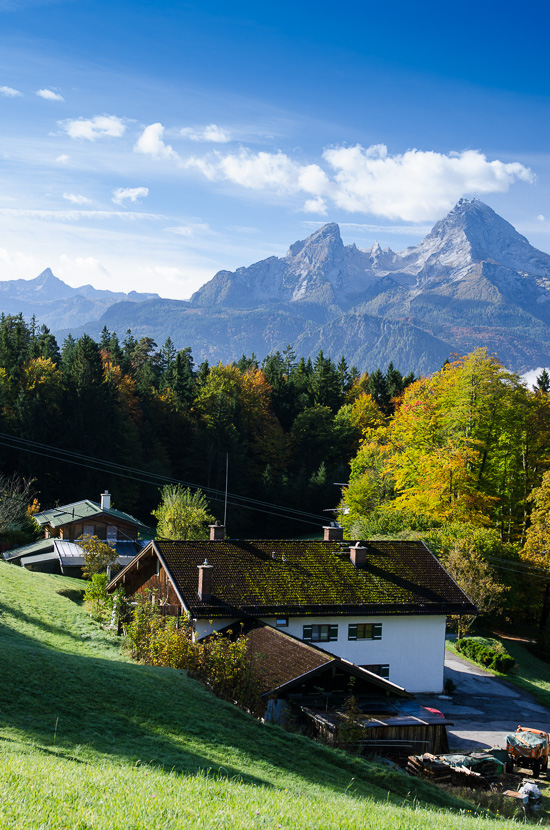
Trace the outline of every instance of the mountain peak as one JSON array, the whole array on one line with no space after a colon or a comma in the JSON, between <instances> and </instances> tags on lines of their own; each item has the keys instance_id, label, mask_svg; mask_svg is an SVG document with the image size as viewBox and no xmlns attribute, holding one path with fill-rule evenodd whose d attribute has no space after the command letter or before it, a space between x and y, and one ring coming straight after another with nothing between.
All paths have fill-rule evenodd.
<instances>
[{"instance_id":1,"label":"mountain peak","mask_svg":"<svg viewBox=\"0 0 550 830\"><path fill-rule=\"evenodd\" d=\"M34 281L37 286L39 285L41 286L45 284L50 281L54 280L60 283L60 281L52 272L51 268L48 267L36 277Z\"/></svg>"},{"instance_id":2,"label":"mountain peak","mask_svg":"<svg viewBox=\"0 0 550 830\"><path fill-rule=\"evenodd\" d=\"M29 281L29 287L35 291L48 293L51 299L60 299L69 297L75 293L74 289L58 278L53 274L52 269L48 267L35 278Z\"/></svg>"},{"instance_id":3,"label":"mountain peak","mask_svg":"<svg viewBox=\"0 0 550 830\"><path fill-rule=\"evenodd\" d=\"M515 268L524 257L531 259L535 251L526 239L508 222L500 216L490 207L478 199L469 200L461 199L445 218L434 226L426 241L436 242L440 246L447 247L468 246L473 261L492 260L497 261L506 266Z\"/></svg>"},{"instance_id":4,"label":"mountain peak","mask_svg":"<svg viewBox=\"0 0 550 830\"><path fill-rule=\"evenodd\" d=\"M327 223L315 231L308 237L304 240L298 241L291 245L286 256L286 260L293 259L306 259L311 265L316 261L321 262L333 256L335 252L343 249L343 244L340 233L339 227L337 223Z\"/></svg>"}]
</instances>

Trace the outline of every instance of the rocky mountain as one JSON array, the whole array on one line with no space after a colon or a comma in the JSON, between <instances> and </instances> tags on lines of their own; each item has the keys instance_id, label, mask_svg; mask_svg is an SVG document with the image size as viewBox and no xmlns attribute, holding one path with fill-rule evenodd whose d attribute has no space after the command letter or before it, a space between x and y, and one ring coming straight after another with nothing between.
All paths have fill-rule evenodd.
<instances>
[{"instance_id":1,"label":"rocky mountain","mask_svg":"<svg viewBox=\"0 0 550 830\"><path fill-rule=\"evenodd\" d=\"M0 282L0 310L7 314L16 314L20 312L28 319L34 314L41 324L45 324L54 331L69 326L79 326L97 320L110 306L123 300L136 303L155 298L159 298L159 294L130 292L129 294L95 289L91 284L73 288L59 279L48 268L35 278L30 280L20 279Z\"/></svg>"},{"instance_id":2,"label":"rocky mountain","mask_svg":"<svg viewBox=\"0 0 550 830\"><path fill-rule=\"evenodd\" d=\"M221 271L195 294L190 302L197 307L246 308L283 305L311 319L314 315L306 306L322 307L324 319L318 307L314 317L320 325L299 335L296 346L306 353L315 353L320 347L332 354L343 354L366 369L390 359L407 369L426 370L437 368L442 354L466 352L481 344L495 352L510 367L522 371L535 365L547 365L550 355L550 256L536 249L508 223L480 200L463 200L417 245L397 253L376 244L364 251L354 245L344 246L336 223L327 224L305 240L292 245L284 258L271 258L234 272Z\"/></svg>"},{"instance_id":3,"label":"rocky mountain","mask_svg":"<svg viewBox=\"0 0 550 830\"><path fill-rule=\"evenodd\" d=\"M0 299L6 312L4 288L11 284L10 302L15 302L14 290L21 292L19 302L32 305L32 292L41 297L46 290L58 311L56 333L62 338L69 328L60 321L67 303L82 304L73 314L70 327L75 337L84 330L97 337L104 325L122 334L130 327L135 336L150 335L161 345L169 335L178 347L191 346L196 360L229 361L253 351L260 357L291 342L299 354L314 356L321 348L337 360L343 353L349 363L367 371L392 361L403 371L427 372L435 370L452 353L465 353L481 345L496 353L509 368L521 371L550 364L550 256L534 248L512 226L481 201L464 199L418 244L398 253L375 243L367 250L343 244L337 223L328 223L304 240L293 243L284 257L271 257L235 271L220 271L187 302L128 295L115 302L112 292L97 292L89 286L72 290L47 271L35 280L0 284ZM100 317L77 328L74 315L91 313L88 303L103 304L107 305ZM32 311L47 322L36 306Z\"/></svg>"}]
</instances>

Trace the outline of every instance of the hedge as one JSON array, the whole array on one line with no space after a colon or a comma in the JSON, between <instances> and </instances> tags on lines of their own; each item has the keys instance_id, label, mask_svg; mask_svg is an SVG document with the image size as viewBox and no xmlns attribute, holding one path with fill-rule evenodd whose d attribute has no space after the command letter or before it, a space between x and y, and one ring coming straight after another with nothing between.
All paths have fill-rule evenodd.
<instances>
[{"instance_id":1,"label":"hedge","mask_svg":"<svg viewBox=\"0 0 550 830\"><path fill-rule=\"evenodd\" d=\"M475 637L465 637L456 641L456 649L463 654L481 665L493 670L503 673L508 673L515 664L515 660L505 649L499 641L491 638Z\"/></svg>"}]
</instances>

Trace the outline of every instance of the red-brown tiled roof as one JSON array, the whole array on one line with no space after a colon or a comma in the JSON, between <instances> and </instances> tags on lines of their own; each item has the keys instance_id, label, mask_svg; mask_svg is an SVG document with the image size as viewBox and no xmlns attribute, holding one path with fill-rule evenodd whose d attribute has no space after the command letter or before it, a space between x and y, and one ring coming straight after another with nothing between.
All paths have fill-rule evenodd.
<instances>
[{"instance_id":1,"label":"red-brown tiled roof","mask_svg":"<svg viewBox=\"0 0 550 830\"><path fill-rule=\"evenodd\" d=\"M364 684L369 682L374 692L380 695L390 694L406 697L412 696L402 688L349 662L342 659L319 647L304 642L283 631L256 620L244 620L223 628L220 633L230 632L236 636L242 634L246 637L251 654L255 660L260 680L260 694L265 695L278 691L285 686L285 691L295 687L305 680L306 675L317 674L333 664L354 676L361 678Z\"/></svg>"}]
</instances>

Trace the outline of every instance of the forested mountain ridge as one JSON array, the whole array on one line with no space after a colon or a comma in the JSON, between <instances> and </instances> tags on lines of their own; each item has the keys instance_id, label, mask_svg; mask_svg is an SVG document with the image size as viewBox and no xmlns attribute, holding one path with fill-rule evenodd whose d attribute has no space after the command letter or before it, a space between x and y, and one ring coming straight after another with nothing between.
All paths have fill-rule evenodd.
<instances>
[{"instance_id":1,"label":"forested mountain ridge","mask_svg":"<svg viewBox=\"0 0 550 830\"><path fill-rule=\"evenodd\" d=\"M284 257L271 257L235 271L220 271L194 294L190 301L166 300L153 295L121 295L96 291L89 286L73 290L47 272L31 282L0 283L0 302L5 313L22 312L28 319L33 313L50 326L61 341L70 330L76 337L85 332L97 339L103 327L122 332L130 328L137 337L150 336L160 343L170 337L177 348L190 346L198 360L229 362L253 351L260 359L290 343L305 357L314 357L321 348L336 360L343 354L363 372L392 361L405 371L430 372L438 369L446 357L484 346L512 370L523 371L550 363L550 255L533 248L512 226L481 201L464 199L417 245L396 253L375 243L367 250L343 243L337 223L328 223L303 240L293 243ZM38 283L48 273L47 287ZM32 297L46 303L40 309ZM35 291L25 291L35 283Z\"/></svg>"}]
</instances>

